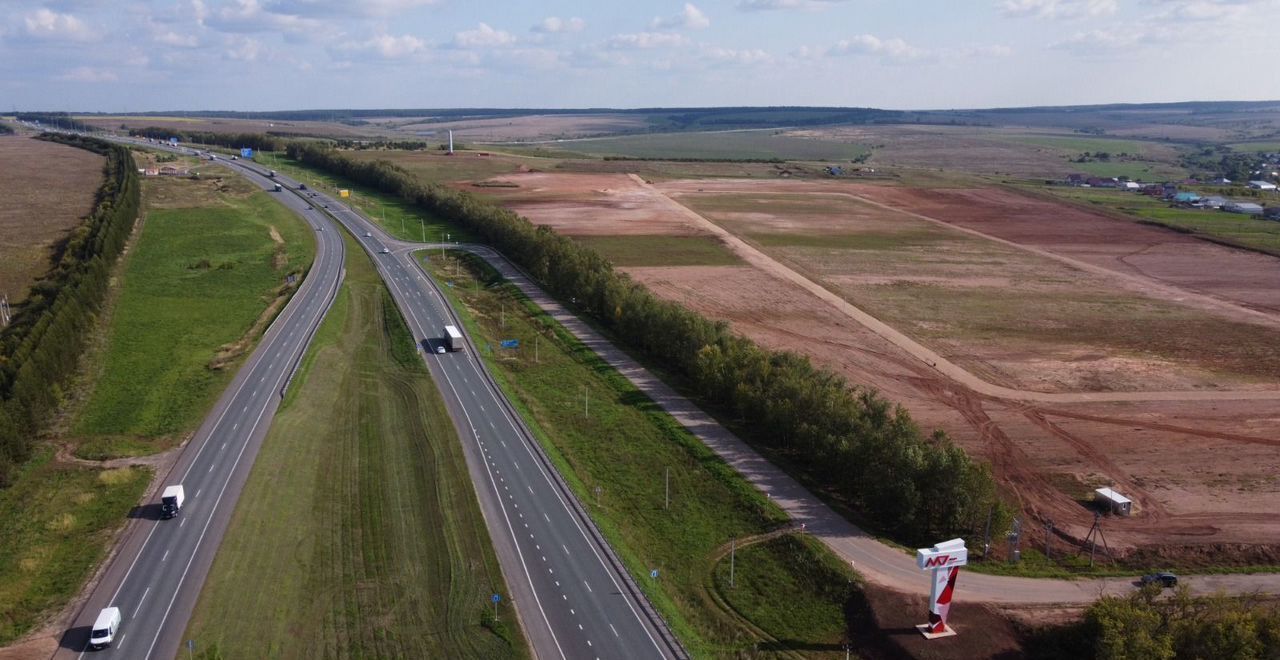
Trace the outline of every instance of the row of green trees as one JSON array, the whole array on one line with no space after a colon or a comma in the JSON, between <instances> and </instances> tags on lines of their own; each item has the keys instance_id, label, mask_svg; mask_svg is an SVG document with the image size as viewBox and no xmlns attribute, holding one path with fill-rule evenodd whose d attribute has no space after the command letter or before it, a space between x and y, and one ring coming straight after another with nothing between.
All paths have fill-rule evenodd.
<instances>
[{"instance_id":1,"label":"row of green trees","mask_svg":"<svg viewBox=\"0 0 1280 660\"><path fill-rule=\"evenodd\" d=\"M169 127L152 127L129 129L129 135L168 141L170 137L177 137L181 142L221 146L234 149L251 148L257 151L282 151L286 144L285 138L257 133L223 133L192 131L178 131Z\"/></svg>"},{"instance_id":2,"label":"row of green trees","mask_svg":"<svg viewBox=\"0 0 1280 660\"><path fill-rule=\"evenodd\" d=\"M975 532L998 503L995 484L986 467L972 461L940 432L925 437L902 408L893 406L871 390L852 387L836 374L816 368L803 356L767 350L746 338L731 333L726 323L714 322L675 303L662 300L614 269L602 255L544 227L534 227L526 218L462 191L418 181L408 172L388 162L359 162L316 144L292 144L287 155L309 165L398 196L437 216L458 222L522 266L550 292L595 318L625 344L654 358L685 379L711 408L740 422L751 443L818 480L825 492L834 493L865 514L867 521L907 543L928 543Z\"/></svg>"},{"instance_id":3,"label":"row of green trees","mask_svg":"<svg viewBox=\"0 0 1280 660\"><path fill-rule=\"evenodd\" d=\"M1153 585L1127 596L1102 598L1087 610L1081 639L1089 641L1093 647L1078 649L1077 658L1089 652L1100 660L1166 660L1177 658L1252 660L1280 658L1280 609L1274 604L1250 598L1229 598L1225 596L1194 597L1184 586L1168 598L1160 598L1160 589Z\"/></svg>"},{"instance_id":4,"label":"row of green trees","mask_svg":"<svg viewBox=\"0 0 1280 660\"><path fill-rule=\"evenodd\" d=\"M106 294L111 267L125 245L139 211L140 190L134 161L128 150L93 138L46 134L41 138L90 150L106 156L105 179L97 194L93 211L57 248L52 269L36 283L0 337L0 486L6 486L14 468L29 458L36 435L63 399L62 389L74 372L87 335Z\"/></svg>"}]
</instances>

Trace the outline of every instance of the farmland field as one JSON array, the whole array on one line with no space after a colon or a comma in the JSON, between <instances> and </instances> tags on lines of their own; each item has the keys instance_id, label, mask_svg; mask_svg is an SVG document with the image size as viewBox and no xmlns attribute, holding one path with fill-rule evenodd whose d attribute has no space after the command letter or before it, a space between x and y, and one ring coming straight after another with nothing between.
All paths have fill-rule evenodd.
<instances>
[{"instance_id":1,"label":"farmland field","mask_svg":"<svg viewBox=\"0 0 1280 660\"><path fill-rule=\"evenodd\" d=\"M135 247L129 252L102 342L96 348L98 370L91 376L93 386L70 431L81 440L77 453L92 458L150 453L179 442L196 424L292 291L286 277L300 275L309 268L315 249L310 227L259 189L239 177L199 179L155 178L144 181L144 224Z\"/></svg>"},{"instance_id":2,"label":"farmland field","mask_svg":"<svg viewBox=\"0 0 1280 660\"><path fill-rule=\"evenodd\" d=\"M15 136L2 136L0 140L0 189L6 190L6 202L0 209L0 294L7 295L10 303L15 304L26 298L30 286L50 268L53 247L93 208L95 193L103 181L104 157L89 151L56 143Z\"/></svg>"},{"instance_id":3,"label":"farmland field","mask_svg":"<svg viewBox=\"0 0 1280 660\"><path fill-rule=\"evenodd\" d=\"M1280 255L1280 222L1264 220L1257 217L1212 210L1203 210L1171 208L1169 204L1159 199L1125 192L1054 187L1035 189L1070 200L1091 204L1170 227L1200 235L1221 239L1236 244Z\"/></svg>"},{"instance_id":4,"label":"farmland field","mask_svg":"<svg viewBox=\"0 0 1280 660\"><path fill-rule=\"evenodd\" d=\"M1264 359L1276 333L1257 326L1236 323L1162 301L1131 294L1099 277L1041 257L850 198L801 195L681 193L676 199L859 306L940 351L945 356L992 382L1039 391L1170 389L1236 386L1280 380L1280 362Z\"/></svg>"},{"instance_id":5,"label":"farmland field","mask_svg":"<svg viewBox=\"0 0 1280 660\"><path fill-rule=\"evenodd\" d=\"M477 344L497 344L497 338L519 338L522 349L485 355L495 376L646 594L695 657L720 657L746 651L761 642L810 657L844 657L839 645L845 625L844 608L853 576L818 545L801 543L785 553L768 545L758 549L763 562L743 581L742 588L756 593L786 584L790 621L804 624L782 636L776 608L745 607L734 614L716 601L711 592L725 543L770 532L786 520L777 508L618 373L486 267L469 258L460 270L434 253L424 265L456 286L444 288ZM780 633L780 641L752 632L752 624ZM664 503L664 471L670 472L670 510ZM650 567L659 567L664 578L657 585L645 575ZM588 392L590 417L583 417L582 393ZM474 286L476 276L484 278L482 286ZM836 575L838 584L822 584Z\"/></svg>"},{"instance_id":6,"label":"farmland field","mask_svg":"<svg viewBox=\"0 0 1280 660\"><path fill-rule=\"evenodd\" d=\"M315 658L319 657L518 658L528 654L509 601L502 603L496 624L487 600L491 593L507 593L468 474L459 440L432 381L415 350L412 337L366 256L349 240L346 283L305 359L305 366L265 440L198 603L187 635L201 649L216 649L225 657Z\"/></svg>"},{"instance_id":7,"label":"farmland field","mask_svg":"<svg viewBox=\"0 0 1280 660\"><path fill-rule=\"evenodd\" d=\"M867 148L861 144L831 140L820 140L788 135L778 129L703 133L695 132L639 135L608 138L571 140L545 145L549 149L561 148L575 152L603 156L621 156L641 158L767 159L802 160L850 160L867 153Z\"/></svg>"}]
</instances>

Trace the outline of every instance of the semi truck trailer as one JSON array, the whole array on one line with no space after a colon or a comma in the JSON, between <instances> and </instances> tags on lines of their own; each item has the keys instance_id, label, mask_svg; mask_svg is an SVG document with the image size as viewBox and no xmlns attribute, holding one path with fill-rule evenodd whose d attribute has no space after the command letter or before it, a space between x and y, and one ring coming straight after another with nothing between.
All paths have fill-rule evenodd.
<instances>
[{"instance_id":1,"label":"semi truck trailer","mask_svg":"<svg viewBox=\"0 0 1280 660\"><path fill-rule=\"evenodd\" d=\"M446 349L451 352L462 350L463 344L463 336L455 326L449 325L444 327L444 335L443 339Z\"/></svg>"}]
</instances>

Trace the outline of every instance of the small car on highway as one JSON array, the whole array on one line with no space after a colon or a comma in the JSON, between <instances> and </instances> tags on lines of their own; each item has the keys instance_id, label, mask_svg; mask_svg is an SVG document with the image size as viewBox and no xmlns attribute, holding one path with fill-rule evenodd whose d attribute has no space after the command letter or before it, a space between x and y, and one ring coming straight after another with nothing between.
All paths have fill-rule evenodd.
<instances>
[{"instance_id":1,"label":"small car on highway","mask_svg":"<svg viewBox=\"0 0 1280 660\"><path fill-rule=\"evenodd\" d=\"M1145 575L1140 578L1140 583L1143 585L1154 583L1158 583L1164 588L1172 588L1176 586L1178 582L1178 577L1174 573L1165 571Z\"/></svg>"},{"instance_id":2,"label":"small car on highway","mask_svg":"<svg viewBox=\"0 0 1280 660\"><path fill-rule=\"evenodd\" d=\"M380 251L381 254L388 254L391 252L390 251L387 247L383 247Z\"/></svg>"}]
</instances>

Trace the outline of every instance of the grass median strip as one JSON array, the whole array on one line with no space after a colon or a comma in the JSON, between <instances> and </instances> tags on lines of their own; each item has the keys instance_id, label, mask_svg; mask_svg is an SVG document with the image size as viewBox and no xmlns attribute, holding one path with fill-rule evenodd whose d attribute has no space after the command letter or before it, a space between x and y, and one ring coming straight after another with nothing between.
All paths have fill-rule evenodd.
<instances>
[{"instance_id":1,"label":"grass median strip","mask_svg":"<svg viewBox=\"0 0 1280 660\"><path fill-rule=\"evenodd\" d=\"M524 657L528 654L508 599L503 599L495 622L488 597L507 593L468 474L460 444L440 397L391 298L361 250L348 239L347 277L342 291L321 329L256 461L191 622L187 637L225 657L315 658L320 657L491 658Z\"/></svg>"},{"instance_id":2,"label":"grass median strip","mask_svg":"<svg viewBox=\"0 0 1280 660\"><path fill-rule=\"evenodd\" d=\"M766 544L752 551L763 561L734 587L768 592L770 583L789 585L795 616L805 622L793 632L767 621L753 621L760 608L739 607L719 594L713 578L724 547L735 539L748 539L777 530L787 522L784 514L641 392L476 258L432 251L424 264L449 296L498 381L641 586L691 652L698 657L716 657L766 648L786 654L843 655L844 611L839 595L808 588L830 572L832 559L814 544ZM518 349L498 348L505 339L520 340ZM851 590L852 573L845 572L840 587ZM649 576L654 568L660 572L657 581Z\"/></svg>"}]
</instances>

